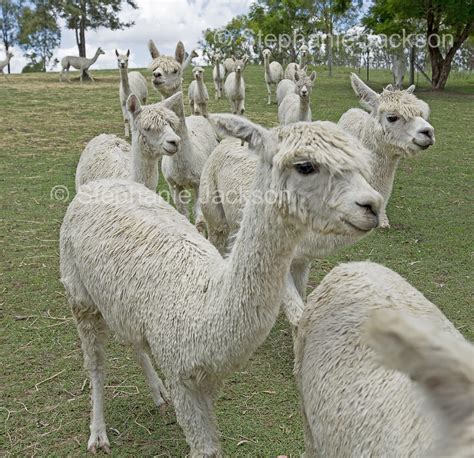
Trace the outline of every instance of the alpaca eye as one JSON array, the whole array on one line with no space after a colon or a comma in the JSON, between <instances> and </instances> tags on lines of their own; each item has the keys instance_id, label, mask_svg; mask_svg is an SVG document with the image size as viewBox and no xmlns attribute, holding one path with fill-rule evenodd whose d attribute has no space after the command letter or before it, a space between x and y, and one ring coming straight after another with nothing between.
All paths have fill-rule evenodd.
<instances>
[{"instance_id":1,"label":"alpaca eye","mask_svg":"<svg viewBox=\"0 0 474 458\"><path fill-rule=\"evenodd\" d=\"M179 71L176 69L172 72L175 74Z\"/></svg>"},{"instance_id":2,"label":"alpaca eye","mask_svg":"<svg viewBox=\"0 0 474 458\"><path fill-rule=\"evenodd\" d=\"M388 122L392 123L396 122L399 118L398 116L394 115L391 115L387 116L387 118Z\"/></svg>"},{"instance_id":3,"label":"alpaca eye","mask_svg":"<svg viewBox=\"0 0 474 458\"><path fill-rule=\"evenodd\" d=\"M302 163L293 164L295 169L299 174L306 175L307 175L319 172L319 168L312 163L310 162L304 162Z\"/></svg>"}]
</instances>

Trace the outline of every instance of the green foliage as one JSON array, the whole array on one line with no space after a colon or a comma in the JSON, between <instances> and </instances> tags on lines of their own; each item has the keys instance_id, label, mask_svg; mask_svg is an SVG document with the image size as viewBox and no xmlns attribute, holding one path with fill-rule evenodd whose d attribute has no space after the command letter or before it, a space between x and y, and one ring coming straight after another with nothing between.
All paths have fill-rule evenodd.
<instances>
[{"instance_id":1,"label":"green foliage","mask_svg":"<svg viewBox=\"0 0 474 458\"><path fill-rule=\"evenodd\" d=\"M19 28L19 23L22 1L20 0L0 0L0 38L6 50L7 50L17 42L20 26Z\"/></svg>"},{"instance_id":2,"label":"green foliage","mask_svg":"<svg viewBox=\"0 0 474 458\"><path fill-rule=\"evenodd\" d=\"M25 52L25 56L31 60L31 65L26 67L22 71L39 71L46 71L50 65L55 49L60 46L61 38L61 32L57 23L57 19L51 4L51 0L37 0L32 7L27 6L22 9L20 24L19 44Z\"/></svg>"}]
</instances>

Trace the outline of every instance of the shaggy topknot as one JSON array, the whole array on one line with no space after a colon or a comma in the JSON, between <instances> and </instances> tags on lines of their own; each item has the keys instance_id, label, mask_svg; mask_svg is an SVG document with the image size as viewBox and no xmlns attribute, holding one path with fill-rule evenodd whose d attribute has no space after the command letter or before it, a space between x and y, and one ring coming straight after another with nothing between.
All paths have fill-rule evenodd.
<instances>
[{"instance_id":1,"label":"shaggy topknot","mask_svg":"<svg viewBox=\"0 0 474 458\"><path fill-rule=\"evenodd\" d=\"M401 91L398 90L394 91L384 89L379 98L379 103L378 110L388 113L392 112L397 113L406 120L412 119L419 116L426 120L429 118L430 110L427 103L419 99L413 94L405 90Z\"/></svg>"}]
</instances>

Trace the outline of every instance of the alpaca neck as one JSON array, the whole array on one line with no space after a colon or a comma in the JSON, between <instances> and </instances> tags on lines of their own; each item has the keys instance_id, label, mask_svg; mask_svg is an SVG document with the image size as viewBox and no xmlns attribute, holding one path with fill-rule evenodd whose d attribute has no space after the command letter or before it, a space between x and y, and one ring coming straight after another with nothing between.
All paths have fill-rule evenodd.
<instances>
[{"instance_id":1,"label":"alpaca neck","mask_svg":"<svg viewBox=\"0 0 474 458\"><path fill-rule=\"evenodd\" d=\"M300 64L300 69L303 69L305 67L306 63L306 56L301 55L300 57L300 61L299 66Z\"/></svg>"},{"instance_id":2,"label":"alpaca neck","mask_svg":"<svg viewBox=\"0 0 474 458\"><path fill-rule=\"evenodd\" d=\"M198 93L200 100L204 100L205 98L204 84L202 79L197 79L197 87Z\"/></svg>"},{"instance_id":3,"label":"alpaca neck","mask_svg":"<svg viewBox=\"0 0 474 458\"><path fill-rule=\"evenodd\" d=\"M300 97L299 114L299 120L303 121L307 119L310 108L310 98L308 97Z\"/></svg>"},{"instance_id":4,"label":"alpaca neck","mask_svg":"<svg viewBox=\"0 0 474 458\"><path fill-rule=\"evenodd\" d=\"M166 161L172 162L179 175L184 177L189 174L189 170L192 170L194 166L193 162L194 156L194 151L191 142L184 112L184 104L181 111L180 109L176 114L178 115L180 121L175 133L181 138L179 151L175 155L165 157Z\"/></svg>"},{"instance_id":5,"label":"alpaca neck","mask_svg":"<svg viewBox=\"0 0 474 458\"><path fill-rule=\"evenodd\" d=\"M212 315L205 319L210 321L209 326L214 326L225 321L225 329L232 330L230 334L220 341L215 351L219 353L217 357L225 364L235 367L245 360L266 338L278 316L282 294L287 280L291 262L295 248L306 232L302 226L289 221L283 222L281 216L275 206L259 202L257 197L253 202L251 198L245 207L242 222L230 255L221 272L212 279L217 302L225 307L218 310L212 309ZM265 196L272 175L270 165L260 163L255 176L250 196ZM207 301L213 302L214 297L210 296Z\"/></svg>"},{"instance_id":6,"label":"alpaca neck","mask_svg":"<svg viewBox=\"0 0 474 458\"><path fill-rule=\"evenodd\" d=\"M130 94L131 93L129 83L128 72L128 68L120 68L121 83L122 85L123 91L127 99Z\"/></svg>"},{"instance_id":7,"label":"alpaca neck","mask_svg":"<svg viewBox=\"0 0 474 458\"><path fill-rule=\"evenodd\" d=\"M92 59L88 59L88 61L89 61L91 65L95 63L99 56L99 52L97 50L93 58Z\"/></svg>"},{"instance_id":8,"label":"alpaca neck","mask_svg":"<svg viewBox=\"0 0 474 458\"><path fill-rule=\"evenodd\" d=\"M237 88L239 88L241 86L242 74L241 72L236 72L235 83Z\"/></svg>"},{"instance_id":9,"label":"alpaca neck","mask_svg":"<svg viewBox=\"0 0 474 458\"><path fill-rule=\"evenodd\" d=\"M370 181L371 186L383 196L385 204L386 206L391 194L396 171L399 163L400 157L399 155L386 154L386 151L373 151L373 156L372 171Z\"/></svg>"},{"instance_id":10,"label":"alpaca neck","mask_svg":"<svg viewBox=\"0 0 474 458\"><path fill-rule=\"evenodd\" d=\"M143 184L150 190L155 191L158 185L160 156L153 153L139 130L134 127L132 129L132 161L131 180Z\"/></svg>"},{"instance_id":11,"label":"alpaca neck","mask_svg":"<svg viewBox=\"0 0 474 458\"><path fill-rule=\"evenodd\" d=\"M267 77L267 79L271 79L270 66L269 58L268 57L264 57L264 62L265 70Z\"/></svg>"},{"instance_id":12,"label":"alpaca neck","mask_svg":"<svg viewBox=\"0 0 474 458\"><path fill-rule=\"evenodd\" d=\"M220 62L217 58L216 63L216 75L218 80L221 80L220 63Z\"/></svg>"}]
</instances>

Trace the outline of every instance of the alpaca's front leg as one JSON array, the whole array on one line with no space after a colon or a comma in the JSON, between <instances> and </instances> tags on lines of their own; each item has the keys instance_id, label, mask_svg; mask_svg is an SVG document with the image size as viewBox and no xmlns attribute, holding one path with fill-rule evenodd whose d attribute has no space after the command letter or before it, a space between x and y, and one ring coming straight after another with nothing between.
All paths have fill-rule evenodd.
<instances>
[{"instance_id":1,"label":"alpaca's front leg","mask_svg":"<svg viewBox=\"0 0 474 458\"><path fill-rule=\"evenodd\" d=\"M168 183L171 193L172 198L175 206L178 212L184 215L189 219L189 200L190 196L184 188L179 186L174 183ZM185 191L187 195L184 195Z\"/></svg>"},{"instance_id":2,"label":"alpaca's front leg","mask_svg":"<svg viewBox=\"0 0 474 458\"><path fill-rule=\"evenodd\" d=\"M205 236L206 234L206 222L201 209L201 206L199 198L199 188L195 190L195 204L194 208L195 224L196 227L201 234Z\"/></svg>"},{"instance_id":3,"label":"alpaca's front leg","mask_svg":"<svg viewBox=\"0 0 474 458\"><path fill-rule=\"evenodd\" d=\"M306 300L306 294L309 277L311 266L310 262L304 261L293 261L290 268L290 272L294 282L296 289L303 300Z\"/></svg>"},{"instance_id":4,"label":"alpaca's front leg","mask_svg":"<svg viewBox=\"0 0 474 458\"><path fill-rule=\"evenodd\" d=\"M124 132L125 138L129 138L130 136L130 127L129 116L126 108L125 105L122 105L122 109L124 124Z\"/></svg>"},{"instance_id":5,"label":"alpaca's front leg","mask_svg":"<svg viewBox=\"0 0 474 458\"><path fill-rule=\"evenodd\" d=\"M187 380L170 383L172 400L176 413L177 420L185 435L187 443L190 447L190 456L194 458L212 458L221 456L219 437L213 403L213 398L215 390L213 382L197 384L192 378Z\"/></svg>"},{"instance_id":6,"label":"alpaca's front leg","mask_svg":"<svg viewBox=\"0 0 474 458\"><path fill-rule=\"evenodd\" d=\"M269 106L271 103L271 88L269 83L266 83L267 89L268 100L267 103Z\"/></svg>"}]
</instances>

